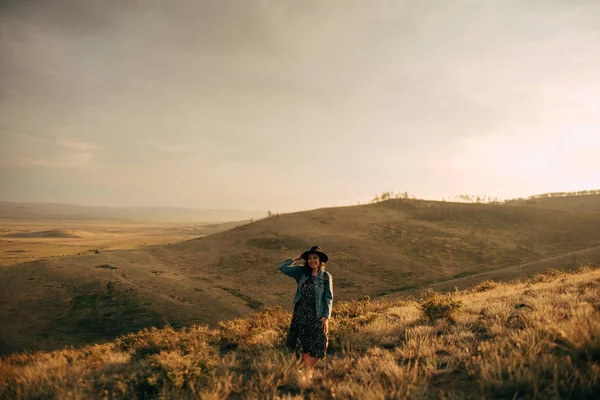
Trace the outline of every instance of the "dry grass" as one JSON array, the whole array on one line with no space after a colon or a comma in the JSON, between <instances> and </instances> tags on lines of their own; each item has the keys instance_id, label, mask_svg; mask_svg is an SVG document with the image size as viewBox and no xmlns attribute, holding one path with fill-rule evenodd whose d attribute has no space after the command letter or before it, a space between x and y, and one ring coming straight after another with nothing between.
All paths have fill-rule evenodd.
<instances>
[{"instance_id":1,"label":"dry grass","mask_svg":"<svg viewBox=\"0 0 600 400\"><path fill-rule=\"evenodd\" d=\"M555 271L510 283L486 283L468 290L452 293L446 298L461 304L453 313L452 318L430 319L424 314L423 302L440 294L416 300L389 300L340 302L336 305L331 327L330 347L325 361L319 364L312 380L299 371L300 364L295 354L288 352L283 345L284 334L291 316L279 308L264 310L249 318L224 321L215 329L199 326L179 330L154 328L121 337L111 343L44 353L18 354L6 357L0 363L0 398L136 398L210 399L233 398L261 399L325 398L348 399L440 398L451 399L559 398L590 399L600 393L600 270L582 268L573 274Z\"/></svg>"}]
</instances>

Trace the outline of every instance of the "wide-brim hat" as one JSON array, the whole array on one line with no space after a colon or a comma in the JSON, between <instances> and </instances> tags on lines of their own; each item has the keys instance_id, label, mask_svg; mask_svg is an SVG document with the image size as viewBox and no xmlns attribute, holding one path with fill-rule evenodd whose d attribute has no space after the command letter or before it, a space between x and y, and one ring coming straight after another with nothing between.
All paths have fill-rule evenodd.
<instances>
[{"instance_id":1,"label":"wide-brim hat","mask_svg":"<svg viewBox=\"0 0 600 400\"><path fill-rule=\"evenodd\" d=\"M309 253L310 254L316 254L320 257L320 261L325 263L328 261L328 257L322 250L319 246L314 246L309 250L303 252L301 256L304 260L308 260Z\"/></svg>"}]
</instances>

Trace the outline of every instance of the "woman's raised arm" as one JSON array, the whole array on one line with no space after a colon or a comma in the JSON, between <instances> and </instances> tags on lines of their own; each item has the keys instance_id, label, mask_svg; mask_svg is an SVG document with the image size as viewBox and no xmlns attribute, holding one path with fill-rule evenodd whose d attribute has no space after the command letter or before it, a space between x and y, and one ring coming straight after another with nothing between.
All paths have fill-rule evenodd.
<instances>
[{"instance_id":1,"label":"woman's raised arm","mask_svg":"<svg viewBox=\"0 0 600 400\"><path fill-rule=\"evenodd\" d=\"M297 281L301 278L302 274L302 266L298 265L299 266L292 266L293 263L302 258L299 256L287 259L281 264L279 266L280 271L289 276L297 280Z\"/></svg>"}]
</instances>

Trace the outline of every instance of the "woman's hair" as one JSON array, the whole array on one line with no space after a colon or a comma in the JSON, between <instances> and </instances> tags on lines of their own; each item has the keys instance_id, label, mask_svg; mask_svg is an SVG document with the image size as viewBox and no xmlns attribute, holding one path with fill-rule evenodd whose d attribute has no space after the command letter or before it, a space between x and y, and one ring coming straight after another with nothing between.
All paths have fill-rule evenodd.
<instances>
[{"instance_id":1,"label":"woman's hair","mask_svg":"<svg viewBox=\"0 0 600 400\"><path fill-rule=\"evenodd\" d=\"M312 269L308 264L308 260L306 260L303 266L303 272L308 275L309 275L312 273ZM321 259L319 256L320 264L320 270L325 271L325 263L321 261Z\"/></svg>"}]
</instances>

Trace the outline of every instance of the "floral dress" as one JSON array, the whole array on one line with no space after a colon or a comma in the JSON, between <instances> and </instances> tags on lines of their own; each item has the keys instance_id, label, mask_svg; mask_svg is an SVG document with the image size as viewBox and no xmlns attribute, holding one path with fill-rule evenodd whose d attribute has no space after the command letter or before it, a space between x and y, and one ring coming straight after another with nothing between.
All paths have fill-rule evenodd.
<instances>
[{"instance_id":1,"label":"floral dress","mask_svg":"<svg viewBox=\"0 0 600 400\"><path fill-rule=\"evenodd\" d=\"M291 324L287 340L288 347L295 349L299 340L301 347L302 353L308 353L313 357L323 358L327 347L327 339L320 318L317 318L316 312L315 287L315 277L311 275L303 284L301 288L301 297L295 306Z\"/></svg>"}]
</instances>

